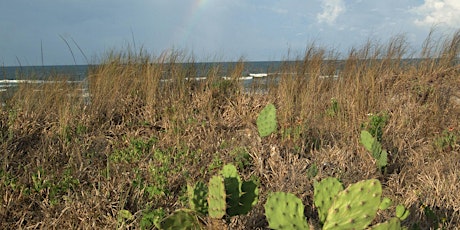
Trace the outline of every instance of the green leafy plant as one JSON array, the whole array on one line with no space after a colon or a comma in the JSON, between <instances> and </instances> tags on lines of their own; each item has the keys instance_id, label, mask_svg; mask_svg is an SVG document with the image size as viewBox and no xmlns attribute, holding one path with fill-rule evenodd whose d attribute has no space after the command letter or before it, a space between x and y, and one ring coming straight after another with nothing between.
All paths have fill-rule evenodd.
<instances>
[{"instance_id":1,"label":"green leafy plant","mask_svg":"<svg viewBox=\"0 0 460 230\"><path fill-rule=\"evenodd\" d=\"M32 178L32 186L31 191L44 195L48 196L49 202L53 205L58 203L59 199L77 186L79 185L79 180L72 177L70 169L65 170L61 178L57 177L51 178L47 177L45 171L40 167L37 171L37 173L33 173Z\"/></svg>"},{"instance_id":2,"label":"green leafy plant","mask_svg":"<svg viewBox=\"0 0 460 230\"><path fill-rule=\"evenodd\" d=\"M293 126L282 127L281 130L281 136L283 140L290 140L297 141L301 138L302 132L304 127L302 125L298 124L297 124Z\"/></svg>"},{"instance_id":3,"label":"green leafy plant","mask_svg":"<svg viewBox=\"0 0 460 230\"><path fill-rule=\"evenodd\" d=\"M364 123L362 128L366 130L380 142L382 139L383 133L383 129L386 125L388 121L389 117L389 115L385 112L381 112L377 114L369 114L369 121L365 123Z\"/></svg>"},{"instance_id":4,"label":"green leafy plant","mask_svg":"<svg viewBox=\"0 0 460 230\"><path fill-rule=\"evenodd\" d=\"M127 148L119 150L114 151L109 157L109 159L113 162L118 163L122 162L129 163L134 163L139 161L141 156L149 152L151 148L156 141L155 139L150 139L146 141L139 139L130 139L130 144Z\"/></svg>"},{"instance_id":5,"label":"green leafy plant","mask_svg":"<svg viewBox=\"0 0 460 230\"><path fill-rule=\"evenodd\" d=\"M246 148L240 147L236 147L238 148L234 148L230 153L230 155L234 158L234 162L239 169L244 169L250 166L251 164L251 157Z\"/></svg>"},{"instance_id":6,"label":"green leafy plant","mask_svg":"<svg viewBox=\"0 0 460 230\"><path fill-rule=\"evenodd\" d=\"M371 152L371 154L376 161L377 167L381 170L387 166L388 162L388 152L384 149L382 147L381 143L375 138L367 131L362 129L360 137L360 142L364 145L365 149Z\"/></svg>"},{"instance_id":7,"label":"green leafy plant","mask_svg":"<svg viewBox=\"0 0 460 230\"><path fill-rule=\"evenodd\" d=\"M0 169L0 181L3 185L3 186L11 188L13 191L21 187L18 183L17 179L14 177L9 173L4 171L5 170Z\"/></svg>"},{"instance_id":8,"label":"green leafy plant","mask_svg":"<svg viewBox=\"0 0 460 230\"><path fill-rule=\"evenodd\" d=\"M447 218L446 216L442 214L440 215L435 212L431 207L426 205L422 203L421 205L420 203L420 209L423 213L425 217L428 221L433 229L445 229L445 226L447 222Z\"/></svg>"},{"instance_id":9,"label":"green leafy plant","mask_svg":"<svg viewBox=\"0 0 460 230\"><path fill-rule=\"evenodd\" d=\"M203 228L197 217L193 211L184 209L179 209L181 210L176 210L174 213L169 216L165 218L160 222L159 227L161 229L169 230L182 229L201 229Z\"/></svg>"},{"instance_id":10,"label":"green leafy plant","mask_svg":"<svg viewBox=\"0 0 460 230\"><path fill-rule=\"evenodd\" d=\"M148 209L143 211L142 217L140 223L140 228L144 230L147 229L152 229L152 227L155 227L159 229L161 225L160 226L161 220L163 220L164 219L166 215L164 210L161 208L159 208L157 209L152 210Z\"/></svg>"},{"instance_id":11,"label":"green leafy plant","mask_svg":"<svg viewBox=\"0 0 460 230\"><path fill-rule=\"evenodd\" d=\"M331 117L333 117L337 115L339 111L339 106L338 102L336 98L331 98L330 105L326 110L326 114Z\"/></svg>"},{"instance_id":12,"label":"green leafy plant","mask_svg":"<svg viewBox=\"0 0 460 230\"><path fill-rule=\"evenodd\" d=\"M386 209L391 205L391 201L387 198L381 198L382 190L380 182L375 179L364 180L350 185L344 190L343 185L335 178L330 177L314 184L314 203L318 211L320 221L323 225L323 229L364 229L368 227L376 216L378 210ZM292 194L281 192L270 193L264 206L267 219L269 223L269 227L273 229L309 229L309 225L303 214L303 206L301 200ZM372 226L371 228L382 229L388 229L387 227L393 227L389 229L400 229L401 227L400 221L405 219L410 213L402 206L403 210L397 208L396 217L386 222Z\"/></svg>"},{"instance_id":13,"label":"green leafy plant","mask_svg":"<svg viewBox=\"0 0 460 230\"><path fill-rule=\"evenodd\" d=\"M316 164L314 163L310 165L307 170L307 177L310 179L315 178L318 173L318 168Z\"/></svg>"},{"instance_id":14,"label":"green leafy plant","mask_svg":"<svg viewBox=\"0 0 460 230\"><path fill-rule=\"evenodd\" d=\"M172 150L164 150L156 149L152 154L152 161L149 162L148 168L150 179L148 183L146 183L145 192L149 194L149 199L158 198L165 195L169 193L168 188L168 174L177 172L177 167L180 167L181 162L178 158L175 165L173 165L173 160L170 155L174 155ZM180 155L181 153L176 154Z\"/></svg>"},{"instance_id":15,"label":"green leafy plant","mask_svg":"<svg viewBox=\"0 0 460 230\"><path fill-rule=\"evenodd\" d=\"M458 134L452 129L448 129L443 131L441 136L436 137L434 141L434 144L437 149L441 151L445 151L447 152L451 151L456 147L458 138L457 139Z\"/></svg>"},{"instance_id":16,"label":"green leafy plant","mask_svg":"<svg viewBox=\"0 0 460 230\"><path fill-rule=\"evenodd\" d=\"M119 210L117 214L117 228L120 229L126 228L127 222L134 220L134 216L132 214L129 210L121 209L123 210Z\"/></svg>"}]
</instances>

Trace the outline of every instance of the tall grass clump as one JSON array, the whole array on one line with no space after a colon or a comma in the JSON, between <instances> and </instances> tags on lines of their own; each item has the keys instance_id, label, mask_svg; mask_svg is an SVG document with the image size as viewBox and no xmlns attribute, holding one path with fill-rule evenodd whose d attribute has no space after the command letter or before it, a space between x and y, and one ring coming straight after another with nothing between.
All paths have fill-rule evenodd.
<instances>
[{"instance_id":1,"label":"tall grass clump","mask_svg":"<svg viewBox=\"0 0 460 230\"><path fill-rule=\"evenodd\" d=\"M0 228L134 228L149 229L162 226L161 221L181 217L192 218L196 226L236 229L268 228L264 205L271 191L289 193L301 200L305 209L299 218L306 224L319 229L321 224L314 205L314 183L333 176L344 185L351 185L364 180L378 180L382 185L382 195L407 208L411 214L400 224L416 229L455 229L460 223L460 195L454 192L460 185L458 178L460 97L459 32L440 36L433 30L418 53L414 51L404 36L396 36L384 43L369 40L361 46L351 47L346 54L311 43L296 60L286 60L276 72L262 79L255 79L249 84L240 79L247 65L243 59L228 65L196 63L196 58L182 51L170 50L155 56L143 51L112 51L89 69L87 78L88 92L83 96L84 83L67 82L64 76L50 76L50 81L39 83L20 83L1 108L0 117L0 220ZM199 220L189 209L188 186L207 182L229 163L237 168L241 181L252 181L258 190L258 201L246 215L225 215L215 219L201 214ZM260 136L257 121L259 113L270 104L271 120L275 119L276 128ZM361 133L366 133L386 157L384 164L378 160L370 142L363 147ZM373 222L383 222L394 216L393 208L378 211Z\"/></svg>"}]
</instances>

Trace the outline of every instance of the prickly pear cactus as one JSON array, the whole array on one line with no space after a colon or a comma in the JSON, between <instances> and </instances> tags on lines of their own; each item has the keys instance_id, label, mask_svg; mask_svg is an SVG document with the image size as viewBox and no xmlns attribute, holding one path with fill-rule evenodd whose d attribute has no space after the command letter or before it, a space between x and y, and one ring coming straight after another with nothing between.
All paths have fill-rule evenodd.
<instances>
[{"instance_id":1,"label":"prickly pear cactus","mask_svg":"<svg viewBox=\"0 0 460 230\"><path fill-rule=\"evenodd\" d=\"M227 207L226 211L229 216L243 215L248 213L251 210L252 206L256 204L258 199L258 190L256 185L251 181L246 182L242 182L242 181L235 166L231 164L226 164L223 168L220 173L224 179L225 191L227 196L226 199Z\"/></svg>"},{"instance_id":2,"label":"prickly pear cactus","mask_svg":"<svg viewBox=\"0 0 460 230\"><path fill-rule=\"evenodd\" d=\"M279 192L275 192L268 195L267 201L264 206L265 210L265 214L267 218L269 224L269 228L274 229L294 229L292 230L301 229L309 229L309 226L304 216L304 207L301 200L294 195L289 193Z\"/></svg>"},{"instance_id":3,"label":"prickly pear cactus","mask_svg":"<svg viewBox=\"0 0 460 230\"><path fill-rule=\"evenodd\" d=\"M375 225L370 228L372 230L400 230L404 229L402 228L400 220L397 218L393 218L388 221L381 223Z\"/></svg>"},{"instance_id":4,"label":"prickly pear cactus","mask_svg":"<svg viewBox=\"0 0 460 230\"><path fill-rule=\"evenodd\" d=\"M344 189L340 181L336 178L332 177L329 177L324 179L319 182L315 182L314 187L314 203L317 209L321 224L322 222L323 224L326 219L328 211L333 202L336 195Z\"/></svg>"},{"instance_id":5,"label":"prickly pear cactus","mask_svg":"<svg viewBox=\"0 0 460 230\"><path fill-rule=\"evenodd\" d=\"M371 150L372 155L377 161L377 166L381 169L386 166L387 166L387 151L383 149L381 144L376 140L374 138L374 141L372 147L372 152Z\"/></svg>"},{"instance_id":6,"label":"prickly pear cactus","mask_svg":"<svg viewBox=\"0 0 460 230\"><path fill-rule=\"evenodd\" d=\"M196 215L193 214L193 212L186 210L177 210L172 214L161 221L160 225L160 229L168 230L183 229L191 229L195 230L202 229L202 227Z\"/></svg>"},{"instance_id":7,"label":"prickly pear cactus","mask_svg":"<svg viewBox=\"0 0 460 230\"><path fill-rule=\"evenodd\" d=\"M225 191L227 195L227 200L226 198L227 206L227 213L231 216L238 215L237 210L237 209L239 205L239 197L241 193L241 179L235 166L231 164L227 164L222 168L221 173L221 174L224 179Z\"/></svg>"},{"instance_id":8,"label":"prickly pear cactus","mask_svg":"<svg viewBox=\"0 0 460 230\"><path fill-rule=\"evenodd\" d=\"M386 150L382 150L380 153L378 158L377 159L377 166L380 170L381 169L387 166L388 160L388 154Z\"/></svg>"},{"instance_id":9,"label":"prickly pear cactus","mask_svg":"<svg viewBox=\"0 0 460 230\"><path fill-rule=\"evenodd\" d=\"M239 199L239 203L238 210L236 210L237 213L241 215L245 215L249 213L253 206L257 204L258 200L259 191L257 185L252 181L244 181L241 186L242 194Z\"/></svg>"},{"instance_id":10,"label":"prickly pear cactus","mask_svg":"<svg viewBox=\"0 0 460 230\"><path fill-rule=\"evenodd\" d=\"M239 182L241 180L236 167L232 164L227 164L225 165L224 165L220 172L221 175L225 178L237 178Z\"/></svg>"},{"instance_id":11,"label":"prickly pear cactus","mask_svg":"<svg viewBox=\"0 0 460 230\"><path fill-rule=\"evenodd\" d=\"M364 229L370 224L376 215L381 201L382 188L380 182L374 178L369 180L361 181L351 185L337 195L335 200L328 212L326 220L322 229Z\"/></svg>"},{"instance_id":12,"label":"prickly pear cactus","mask_svg":"<svg viewBox=\"0 0 460 230\"><path fill-rule=\"evenodd\" d=\"M372 155L377 161L377 165L379 169L381 169L387 166L388 156L388 155L387 151L383 149L381 143L374 138L368 131L362 129L360 137L360 141L363 145Z\"/></svg>"},{"instance_id":13,"label":"prickly pear cactus","mask_svg":"<svg viewBox=\"0 0 460 230\"><path fill-rule=\"evenodd\" d=\"M402 206L401 204L396 207L396 217L400 219L400 220L404 220L409 216L410 212L410 211L406 209L403 205Z\"/></svg>"},{"instance_id":14,"label":"prickly pear cactus","mask_svg":"<svg viewBox=\"0 0 460 230\"><path fill-rule=\"evenodd\" d=\"M268 136L272 133L276 131L277 126L276 113L276 109L274 105L270 103L261 111L258 117L256 122L257 124L259 135L262 137Z\"/></svg>"},{"instance_id":15,"label":"prickly pear cactus","mask_svg":"<svg viewBox=\"0 0 460 230\"><path fill-rule=\"evenodd\" d=\"M390 205L391 207L392 201L390 198L386 197L384 197L381 202L379 206L379 210L385 210L389 208Z\"/></svg>"},{"instance_id":16,"label":"prickly pear cactus","mask_svg":"<svg viewBox=\"0 0 460 230\"><path fill-rule=\"evenodd\" d=\"M207 194L208 190L207 185L200 181L193 186L188 184L187 186L187 190L190 208L195 211L204 215L208 212Z\"/></svg>"},{"instance_id":17,"label":"prickly pear cactus","mask_svg":"<svg viewBox=\"0 0 460 230\"><path fill-rule=\"evenodd\" d=\"M369 150L367 151L372 152L372 147L374 143L375 139L368 131L362 129L360 137L360 142L362 143L366 150Z\"/></svg>"},{"instance_id":18,"label":"prickly pear cactus","mask_svg":"<svg viewBox=\"0 0 460 230\"><path fill-rule=\"evenodd\" d=\"M220 176L213 176L210 180L208 186L208 212L210 217L213 218L221 218L225 215L226 211L226 196L224 183L224 179Z\"/></svg>"}]
</instances>

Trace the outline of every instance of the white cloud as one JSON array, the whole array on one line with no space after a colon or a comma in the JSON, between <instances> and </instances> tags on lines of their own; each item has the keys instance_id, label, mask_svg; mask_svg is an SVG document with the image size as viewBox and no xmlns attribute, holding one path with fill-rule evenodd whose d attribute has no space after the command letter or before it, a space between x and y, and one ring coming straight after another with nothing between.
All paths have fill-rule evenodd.
<instances>
[{"instance_id":1,"label":"white cloud","mask_svg":"<svg viewBox=\"0 0 460 230\"><path fill-rule=\"evenodd\" d=\"M324 22L331 25L335 23L335 21L339 15L345 12L346 8L343 0L324 0L322 3L323 12L317 14L317 19L319 23L323 23Z\"/></svg>"},{"instance_id":2,"label":"white cloud","mask_svg":"<svg viewBox=\"0 0 460 230\"><path fill-rule=\"evenodd\" d=\"M442 25L454 27L460 27L460 0L425 0L423 5L413 8L412 11L413 12L421 17L417 19L413 22L419 26L425 26Z\"/></svg>"}]
</instances>

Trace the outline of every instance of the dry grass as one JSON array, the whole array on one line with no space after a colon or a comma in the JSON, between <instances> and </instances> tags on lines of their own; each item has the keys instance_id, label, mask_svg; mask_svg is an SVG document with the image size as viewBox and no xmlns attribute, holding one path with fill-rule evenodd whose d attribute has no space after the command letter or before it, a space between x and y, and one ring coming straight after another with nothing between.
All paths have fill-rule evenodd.
<instances>
[{"instance_id":1,"label":"dry grass","mask_svg":"<svg viewBox=\"0 0 460 230\"><path fill-rule=\"evenodd\" d=\"M306 50L304 57L294 63L288 61L282 69L279 82L275 83L269 79L258 88L244 89L239 81L245 62L240 62L226 74L233 80L220 80L222 67L217 66L206 72L207 79L199 82L188 80L197 71L192 59L179 52L167 53L154 58L143 54L110 54L102 64L91 69L89 75L90 104L79 96L81 88L64 82L37 86L22 84L0 112L1 155L0 182L0 229L32 228L67 228L90 229L139 228L142 217L150 211L161 208L167 213L187 206L184 193L187 182L206 181L225 163L235 163L245 179L258 178L260 185L260 201L249 215L233 218L228 227L234 229L268 228L262 209L268 191L285 191L294 193L307 204L306 213L314 224L316 215L312 205L312 182L328 176L337 176L347 185L362 179L377 178L384 184L384 195L411 208L412 215L403 223L408 226L416 224L422 229L442 227L453 230L460 225L459 161L460 107L460 67L457 60L460 46L460 32L436 41L430 33L421 54L424 59L418 62L404 62L410 56L404 37L396 37L385 44L376 44L370 41L361 47L351 49L345 61L338 62L336 52L313 46ZM390 151L389 165L385 173L377 171L373 157L359 144L359 132L370 118L369 114L389 116L382 135L383 146ZM255 122L258 113L270 101L278 108L278 132L266 138L259 139ZM124 208L134 214L134 219L121 223L117 222L117 213ZM314 164L318 166L318 174L312 178L307 176L307 171ZM318 78L334 73L337 68L341 69L339 78ZM380 219L388 217L389 213L381 213ZM181 62L193 63L186 67Z\"/></svg>"}]
</instances>

